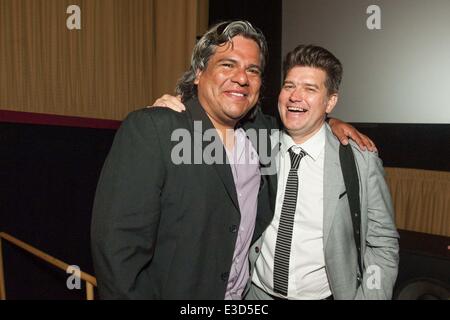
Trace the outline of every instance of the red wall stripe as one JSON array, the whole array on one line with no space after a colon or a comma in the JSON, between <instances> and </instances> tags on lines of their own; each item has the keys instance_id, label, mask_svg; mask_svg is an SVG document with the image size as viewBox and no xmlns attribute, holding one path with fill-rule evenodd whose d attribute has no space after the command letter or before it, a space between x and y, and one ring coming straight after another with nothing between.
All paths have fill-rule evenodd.
<instances>
[{"instance_id":1,"label":"red wall stripe","mask_svg":"<svg viewBox=\"0 0 450 320\"><path fill-rule=\"evenodd\" d=\"M0 122L19 123L43 125L63 126L88 128L111 129L118 129L122 121L100 119L79 117L65 116L58 115L23 112L0 110Z\"/></svg>"}]
</instances>

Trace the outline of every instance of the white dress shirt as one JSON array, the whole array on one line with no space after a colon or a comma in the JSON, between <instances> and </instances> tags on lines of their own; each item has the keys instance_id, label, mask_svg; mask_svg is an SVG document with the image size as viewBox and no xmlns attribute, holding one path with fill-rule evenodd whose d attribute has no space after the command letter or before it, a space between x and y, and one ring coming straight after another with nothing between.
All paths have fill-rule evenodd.
<instances>
[{"instance_id":1,"label":"white dress shirt","mask_svg":"<svg viewBox=\"0 0 450 320\"><path fill-rule=\"evenodd\" d=\"M303 144L296 145L290 136L284 132L280 134L280 151L277 162L278 186L274 218L264 233L260 255L257 259L252 279L253 283L273 296L284 297L278 293L274 293L273 284L274 255L278 228L287 179L291 164L288 149L291 148L297 154L302 148L307 154L301 161L298 171L299 185L292 240L289 271L288 299L323 299L331 295L331 291L329 285L325 267L323 244L323 177L324 173L325 123L318 132Z\"/></svg>"}]
</instances>

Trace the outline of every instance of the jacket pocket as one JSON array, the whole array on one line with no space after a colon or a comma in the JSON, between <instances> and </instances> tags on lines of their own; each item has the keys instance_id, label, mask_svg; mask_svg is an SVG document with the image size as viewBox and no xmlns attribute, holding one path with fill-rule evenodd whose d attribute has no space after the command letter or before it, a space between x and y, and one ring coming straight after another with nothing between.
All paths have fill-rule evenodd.
<instances>
[{"instance_id":1,"label":"jacket pocket","mask_svg":"<svg viewBox=\"0 0 450 320\"><path fill-rule=\"evenodd\" d=\"M346 195L347 193L347 191L344 191L343 193L339 195L339 199L340 199Z\"/></svg>"}]
</instances>

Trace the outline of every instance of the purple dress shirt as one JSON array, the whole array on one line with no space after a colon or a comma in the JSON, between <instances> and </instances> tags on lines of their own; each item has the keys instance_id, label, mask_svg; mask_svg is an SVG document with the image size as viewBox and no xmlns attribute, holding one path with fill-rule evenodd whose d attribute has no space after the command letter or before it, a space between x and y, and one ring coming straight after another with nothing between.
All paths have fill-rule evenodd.
<instances>
[{"instance_id":1,"label":"purple dress shirt","mask_svg":"<svg viewBox=\"0 0 450 320\"><path fill-rule=\"evenodd\" d=\"M235 144L233 150L227 150L227 155L231 167L236 189L241 217L232 263L225 298L227 300L240 300L244 289L249 278L249 270L248 253L255 226L257 207L258 194L261 178L258 155L243 129L240 128L235 130Z\"/></svg>"}]
</instances>

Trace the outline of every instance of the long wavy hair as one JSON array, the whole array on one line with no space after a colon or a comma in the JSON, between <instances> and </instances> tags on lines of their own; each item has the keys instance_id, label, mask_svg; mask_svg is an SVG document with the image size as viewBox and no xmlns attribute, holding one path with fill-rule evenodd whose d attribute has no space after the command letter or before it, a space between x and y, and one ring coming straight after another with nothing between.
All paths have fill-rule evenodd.
<instances>
[{"instance_id":1,"label":"long wavy hair","mask_svg":"<svg viewBox=\"0 0 450 320\"><path fill-rule=\"evenodd\" d=\"M197 97L197 86L194 82L198 71L206 70L209 59L215 52L217 47L231 42L233 37L238 36L253 40L258 44L260 51L261 71L265 68L268 50L266 40L263 34L260 30L253 27L248 21L240 20L234 21L226 21L217 24L208 30L199 40L194 47L191 59L191 64L189 70L184 73L177 83L176 88L176 94L181 96L183 102L193 97ZM254 115L259 107L260 100L259 98L256 106L249 112L248 116Z\"/></svg>"}]
</instances>

